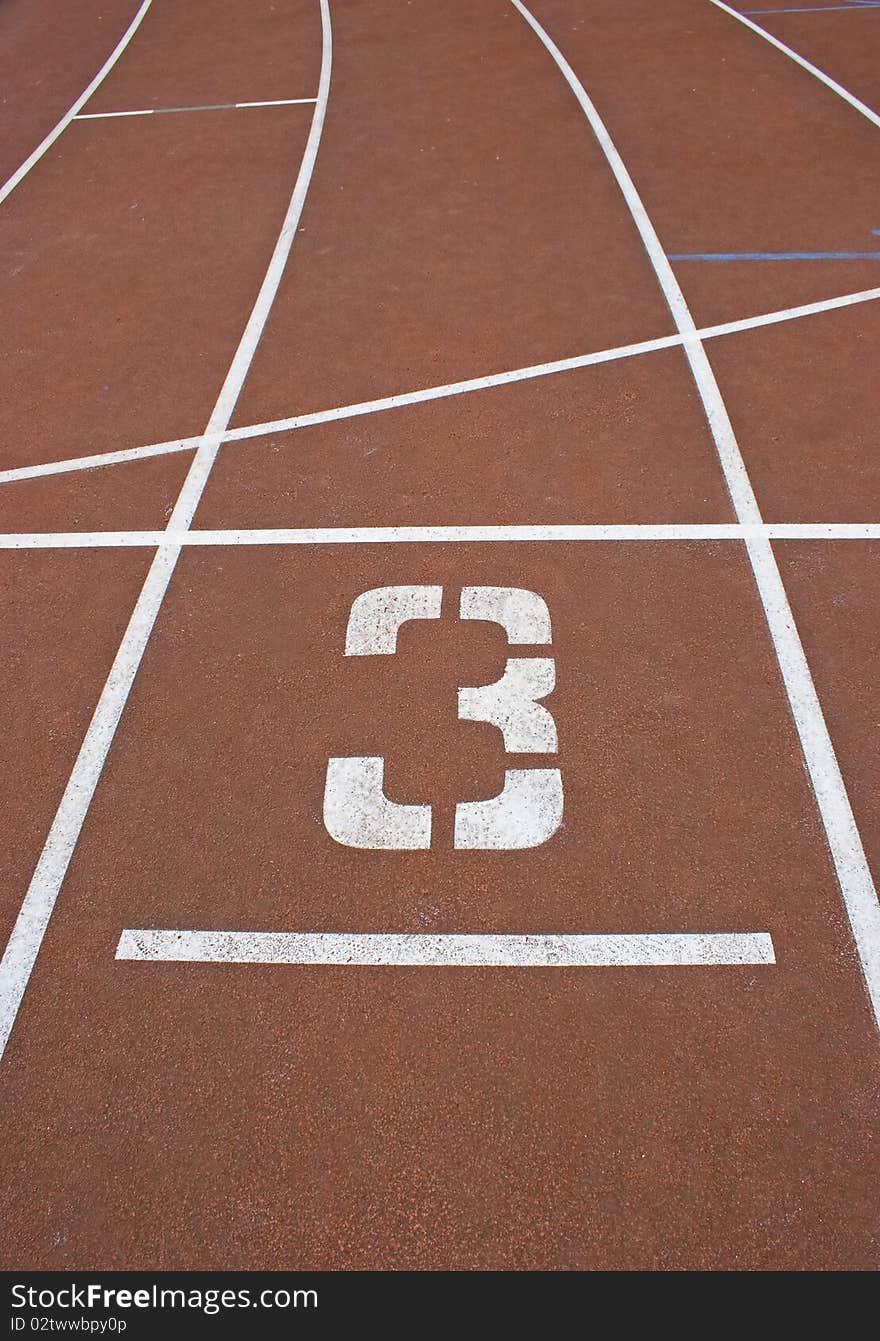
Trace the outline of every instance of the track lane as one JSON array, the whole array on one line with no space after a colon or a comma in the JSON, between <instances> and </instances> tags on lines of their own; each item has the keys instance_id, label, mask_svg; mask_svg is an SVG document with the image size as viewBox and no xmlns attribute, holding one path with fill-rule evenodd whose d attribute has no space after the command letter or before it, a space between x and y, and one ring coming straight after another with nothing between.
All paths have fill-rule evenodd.
<instances>
[{"instance_id":1,"label":"track lane","mask_svg":"<svg viewBox=\"0 0 880 1341\"><path fill-rule=\"evenodd\" d=\"M657 523L731 521L733 516L695 389L682 377L679 351L667 352L437 401L226 445L196 517L199 528L506 524Z\"/></svg>"},{"instance_id":2,"label":"track lane","mask_svg":"<svg viewBox=\"0 0 880 1341\"><path fill-rule=\"evenodd\" d=\"M880 564L871 546L813 545L793 542L775 545L776 551L810 658L819 691L847 780L855 812L876 881L880 883L880 694L876 669L880 652L876 614L880 600Z\"/></svg>"},{"instance_id":3,"label":"track lane","mask_svg":"<svg viewBox=\"0 0 880 1341\"><path fill-rule=\"evenodd\" d=\"M25 530L37 532L102 530L110 524L121 529L158 529L166 523L193 455L193 450L169 457L150 458L122 465L112 470L98 469L17 481L0 489L0 532Z\"/></svg>"},{"instance_id":4,"label":"track lane","mask_svg":"<svg viewBox=\"0 0 880 1341\"><path fill-rule=\"evenodd\" d=\"M143 552L127 554L41 554L0 554L0 639L4 650L0 663L0 692L5 709L0 744L0 805L4 818L0 889L0 942L5 946L59 797L73 764L115 645L124 630L127 615L150 560Z\"/></svg>"},{"instance_id":5,"label":"track lane","mask_svg":"<svg viewBox=\"0 0 880 1341\"><path fill-rule=\"evenodd\" d=\"M741 335L713 344L712 357L763 512L768 521L792 522L808 517L817 521L867 523L880 516L880 469L876 449L876 426L880 412L880 389L871 372L880 335L880 314L866 305L857 317L828 312L794 332L780 327Z\"/></svg>"}]
</instances>

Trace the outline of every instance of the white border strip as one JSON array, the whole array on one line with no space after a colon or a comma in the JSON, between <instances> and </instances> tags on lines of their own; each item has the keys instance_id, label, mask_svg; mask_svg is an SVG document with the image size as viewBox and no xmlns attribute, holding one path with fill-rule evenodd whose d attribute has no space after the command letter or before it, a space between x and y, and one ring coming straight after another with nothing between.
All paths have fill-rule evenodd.
<instances>
[{"instance_id":1,"label":"white border strip","mask_svg":"<svg viewBox=\"0 0 880 1341\"><path fill-rule=\"evenodd\" d=\"M769 540L880 541L880 523L768 523L759 525L734 523L672 524L568 524L286 528L208 530L0 533L0 550L124 548L359 545L481 543L636 542L687 542Z\"/></svg>"},{"instance_id":2,"label":"white border strip","mask_svg":"<svg viewBox=\"0 0 880 1341\"><path fill-rule=\"evenodd\" d=\"M880 904L824 717L769 539L763 534L744 540L824 827L875 1017L880 1026ZM689 337L683 346L703 405L738 521L744 525L763 526L758 504L718 385L681 289L634 184L604 124L578 77L550 37L520 0L510 0L547 49L574 94L601 147L629 209L679 332Z\"/></svg>"},{"instance_id":3,"label":"white border strip","mask_svg":"<svg viewBox=\"0 0 880 1341\"><path fill-rule=\"evenodd\" d=\"M408 406L547 376L684 345L694 339L703 340L747 331L880 299L879 287L752 317L627 345L461 381L257 424L230 429L210 441L218 443L234 442ZM0 484L131 462L163 455L193 450L209 440L206 434L132 448L28 466L0 470Z\"/></svg>"},{"instance_id":4,"label":"white border strip","mask_svg":"<svg viewBox=\"0 0 880 1341\"><path fill-rule=\"evenodd\" d=\"M178 538L157 550L84 739L0 965L0 1056L5 1048L70 861L138 669L182 548ZM322 24L322 60L318 95L306 146L286 215L262 284L208 424L204 441L198 448L171 515L168 528L171 533L188 530L217 454L216 439L225 431L256 350L294 240L317 155L329 93L332 56L332 43L328 0L319 0Z\"/></svg>"},{"instance_id":5,"label":"white border strip","mask_svg":"<svg viewBox=\"0 0 880 1341\"><path fill-rule=\"evenodd\" d=\"M153 0L144 0L115 48L94 78L53 129L4 184L0 189L0 203L1 205L21 181L59 137L107 76L125 50L141 23Z\"/></svg>"},{"instance_id":6,"label":"white border strip","mask_svg":"<svg viewBox=\"0 0 880 1341\"><path fill-rule=\"evenodd\" d=\"M710 0L710 3L750 29L813 76L857 111L874 125L880 128L880 116L840 84L765 29L744 14L734 9L722 0Z\"/></svg>"},{"instance_id":7,"label":"white border strip","mask_svg":"<svg viewBox=\"0 0 880 1341\"><path fill-rule=\"evenodd\" d=\"M409 934L226 932L125 929L116 949L116 960L305 965L553 968L582 967L772 965L776 963L772 939L768 933L634 934L615 935Z\"/></svg>"}]
</instances>

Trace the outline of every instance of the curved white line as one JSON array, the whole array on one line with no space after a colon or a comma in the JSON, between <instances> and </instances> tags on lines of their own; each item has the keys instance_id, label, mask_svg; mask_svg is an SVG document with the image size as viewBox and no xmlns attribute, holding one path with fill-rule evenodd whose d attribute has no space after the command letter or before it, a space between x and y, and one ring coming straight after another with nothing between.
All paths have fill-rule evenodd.
<instances>
[{"instance_id":1,"label":"curved white line","mask_svg":"<svg viewBox=\"0 0 880 1341\"><path fill-rule=\"evenodd\" d=\"M718 384L682 292L634 184L604 124L580 80L548 34L520 0L510 0L547 49L577 99L603 151L636 226L677 327L684 337L683 348L700 396L739 524L762 530L745 536L745 543L837 875L875 1017L880 1025L880 905L840 769L773 551Z\"/></svg>"},{"instance_id":2,"label":"curved white line","mask_svg":"<svg viewBox=\"0 0 880 1341\"><path fill-rule=\"evenodd\" d=\"M709 0L713 5L741 23L757 34L813 76L857 111L874 125L880 128L880 116L836 81L759 25L721 0Z\"/></svg>"},{"instance_id":3,"label":"curved white line","mask_svg":"<svg viewBox=\"0 0 880 1341\"><path fill-rule=\"evenodd\" d=\"M116 730L182 548L180 539L157 550L103 689L0 964L0 1052L2 1056ZM290 202L267 272L205 431L168 523L169 532L187 532L199 501L261 335L293 242L317 155L329 93L332 53L332 41L328 0L319 0L322 23L322 61L318 95L308 139Z\"/></svg>"},{"instance_id":4,"label":"curved white line","mask_svg":"<svg viewBox=\"0 0 880 1341\"><path fill-rule=\"evenodd\" d=\"M107 76L125 50L141 23L153 0L143 0L142 4L115 48L94 78L53 129L4 184L0 189L0 205L4 202L9 195L55 142Z\"/></svg>"}]
</instances>

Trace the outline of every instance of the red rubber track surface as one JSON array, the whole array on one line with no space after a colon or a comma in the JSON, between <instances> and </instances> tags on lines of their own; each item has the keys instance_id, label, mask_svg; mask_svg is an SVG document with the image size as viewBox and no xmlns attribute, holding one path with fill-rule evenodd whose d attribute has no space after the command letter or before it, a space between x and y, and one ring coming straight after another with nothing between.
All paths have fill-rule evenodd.
<instances>
[{"instance_id":1,"label":"red rubber track surface","mask_svg":"<svg viewBox=\"0 0 880 1341\"><path fill-rule=\"evenodd\" d=\"M0 1067L6 1268L877 1268L879 1036L826 836L747 555L741 540L219 545L183 550L121 719ZM334 52L327 120L294 245L231 423L248 426L676 334L649 260L597 140L548 52L508 0L331 0ZM265 273L310 132L308 104L75 120L0 208L4 291L0 471L196 436L204 431ZM195 515L195 528L734 524L714 441L682 348L224 444ZM535 0L534 10L597 105L667 253L873 251L880 130L708 0ZM0 551L2 928L10 931L151 559L150 547ZM870 302L709 340L705 344L766 521L880 524L876 378L871 376L880 305ZM777 963L694 967L474 968L131 962L114 958L125 928L444 933L769 932ZM158 0L85 113L315 98L322 64L318 0ZM457 688L498 680L510 651L500 625L455 618L461 589L519 587L541 594L552 615L556 687L546 701L558 728L565 820L551 841L527 851L459 851L452 846L455 803L497 795L507 768L531 767L489 724L457 720ZM877 540L790 540L774 547L875 882L880 874ZM94 75L134 14L134 5L12 0L0 9L0 45L16 69L13 171ZM162 530L194 458L185 452L0 485L2 533ZM873 287L876 261L673 262L698 326L738 319ZM328 757L385 756L388 797L435 808L430 850L358 850L332 841L321 816ZM876 108L880 12L774 17L766 26ZM359 593L396 584L443 585L443 617L402 627L395 657L344 657L346 620Z\"/></svg>"},{"instance_id":2,"label":"red rubber track surface","mask_svg":"<svg viewBox=\"0 0 880 1341\"><path fill-rule=\"evenodd\" d=\"M843 84L849 91L876 110L880 101L880 73L876 58L876 17L867 7L862 14L857 10L824 11L821 7L816 13L779 13L753 17L767 30Z\"/></svg>"},{"instance_id":3,"label":"red rubber track surface","mask_svg":"<svg viewBox=\"0 0 880 1341\"><path fill-rule=\"evenodd\" d=\"M68 0L63 5L56 0L5 0L0 9L0 105L3 117L3 134L0 149L0 182L5 181L52 129L88 85L137 11L137 0L107 0L99 5L92 0Z\"/></svg>"}]
</instances>

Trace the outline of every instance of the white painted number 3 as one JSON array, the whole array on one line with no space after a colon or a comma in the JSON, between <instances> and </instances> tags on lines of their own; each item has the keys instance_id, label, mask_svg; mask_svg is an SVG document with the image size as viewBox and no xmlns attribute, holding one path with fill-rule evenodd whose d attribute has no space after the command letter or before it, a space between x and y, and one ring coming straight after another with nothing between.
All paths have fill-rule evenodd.
<instances>
[{"instance_id":1,"label":"white painted number 3","mask_svg":"<svg viewBox=\"0 0 880 1341\"><path fill-rule=\"evenodd\" d=\"M328 760L323 809L325 828L338 843L355 848L402 850L431 847L432 807L391 802L384 793L384 757L353 756ZM496 797L456 805L454 846L458 849L525 849L540 846L557 831L563 816L563 790L560 769L532 767L506 770L503 788ZM518 754L553 754L558 748L556 725L549 711L539 702L555 688L555 663L552 657L510 657L500 680L489 685L459 689L459 719L492 723L502 732L506 752ZM443 588L423 585L375 588L358 596L351 607L344 651L349 656L395 654L400 626L410 620L440 618ZM551 642L550 616L545 601L534 592L519 588L471 587L462 590L460 606L461 619L493 621L504 627L510 645L545 645Z\"/></svg>"}]
</instances>

